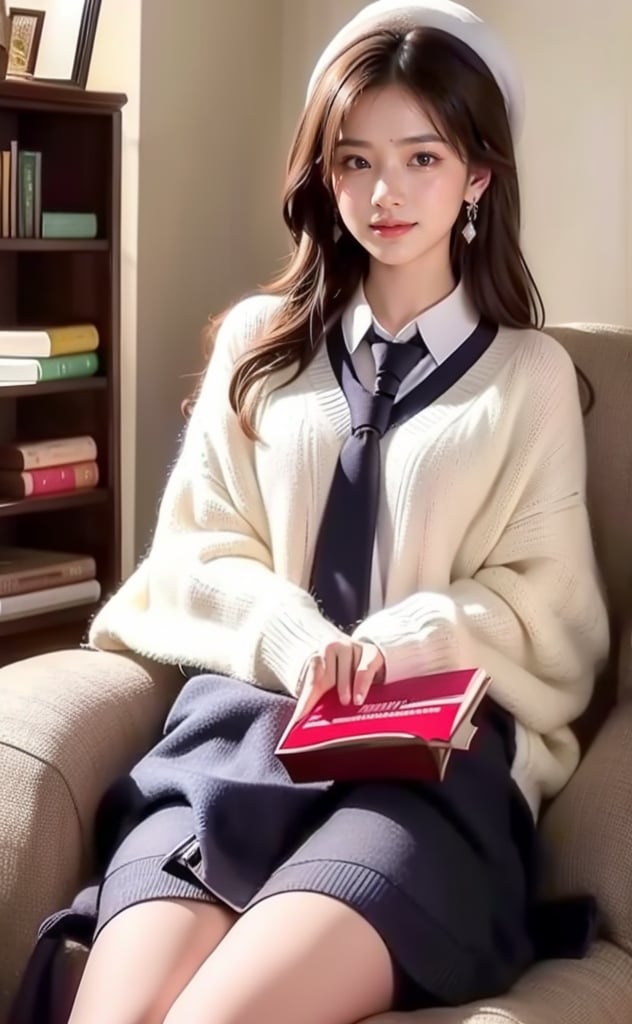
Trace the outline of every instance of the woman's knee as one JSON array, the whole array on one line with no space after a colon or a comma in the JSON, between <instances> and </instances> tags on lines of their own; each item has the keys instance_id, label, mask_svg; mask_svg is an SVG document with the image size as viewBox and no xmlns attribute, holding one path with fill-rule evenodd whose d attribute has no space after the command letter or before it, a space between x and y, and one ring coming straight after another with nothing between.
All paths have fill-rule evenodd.
<instances>
[{"instance_id":1,"label":"woman's knee","mask_svg":"<svg viewBox=\"0 0 632 1024\"><path fill-rule=\"evenodd\" d=\"M394 972L391 957L382 940L367 921L345 904L321 894L294 892L270 897L245 914L201 967L172 1006L163 1024L297 1024L349 1024L391 1008L394 988Z\"/></svg>"},{"instance_id":2,"label":"woman's knee","mask_svg":"<svg viewBox=\"0 0 632 1024\"><path fill-rule=\"evenodd\" d=\"M88 959L73 1004L69 1024L160 1024L170 1007L196 971L231 927L235 916L217 906L195 901L173 899L149 901L135 905L121 912L108 923L100 934Z\"/></svg>"}]
</instances>

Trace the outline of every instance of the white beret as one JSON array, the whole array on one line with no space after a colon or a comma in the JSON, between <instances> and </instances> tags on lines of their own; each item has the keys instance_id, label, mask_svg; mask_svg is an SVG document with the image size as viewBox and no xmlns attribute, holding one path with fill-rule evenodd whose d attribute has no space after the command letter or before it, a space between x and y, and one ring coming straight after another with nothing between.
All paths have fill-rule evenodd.
<instances>
[{"instance_id":1,"label":"white beret","mask_svg":"<svg viewBox=\"0 0 632 1024\"><path fill-rule=\"evenodd\" d=\"M485 22L467 8L450 0L419 0L409 3L396 2L392 0L377 0L364 8L335 35L320 56L309 81L306 100L309 101L317 81L330 64L351 44L369 32L385 29L406 32L419 26L443 30L460 40L475 51L491 72L503 95L513 136L516 141L523 127L525 105L523 84L521 75L511 55L500 38Z\"/></svg>"}]
</instances>

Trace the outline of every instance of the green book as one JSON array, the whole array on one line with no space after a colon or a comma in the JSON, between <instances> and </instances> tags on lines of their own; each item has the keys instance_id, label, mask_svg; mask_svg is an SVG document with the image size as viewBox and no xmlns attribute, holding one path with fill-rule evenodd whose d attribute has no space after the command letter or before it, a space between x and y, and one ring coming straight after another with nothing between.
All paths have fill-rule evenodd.
<instances>
[{"instance_id":1,"label":"green book","mask_svg":"<svg viewBox=\"0 0 632 1024\"><path fill-rule=\"evenodd\" d=\"M43 357L36 361L40 364L40 381L48 381L66 378L74 378L90 376L96 373L98 366L98 357L96 351L63 356Z\"/></svg>"},{"instance_id":2,"label":"green book","mask_svg":"<svg viewBox=\"0 0 632 1024\"><path fill-rule=\"evenodd\" d=\"M45 211L42 214L42 238L93 239L97 237L97 218L95 213L82 213Z\"/></svg>"},{"instance_id":3,"label":"green book","mask_svg":"<svg viewBox=\"0 0 632 1024\"><path fill-rule=\"evenodd\" d=\"M18 357L10 357L0 358L0 385L12 383L32 383L52 381L68 378L75 378L86 377L94 375L98 368L98 357L95 351L68 355L36 358Z\"/></svg>"},{"instance_id":4,"label":"green book","mask_svg":"<svg viewBox=\"0 0 632 1024\"><path fill-rule=\"evenodd\" d=\"M35 204L36 166L37 154L31 151L21 150L18 157L19 167L18 196L18 236L22 238L35 238Z\"/></svg>"}]
</instances>

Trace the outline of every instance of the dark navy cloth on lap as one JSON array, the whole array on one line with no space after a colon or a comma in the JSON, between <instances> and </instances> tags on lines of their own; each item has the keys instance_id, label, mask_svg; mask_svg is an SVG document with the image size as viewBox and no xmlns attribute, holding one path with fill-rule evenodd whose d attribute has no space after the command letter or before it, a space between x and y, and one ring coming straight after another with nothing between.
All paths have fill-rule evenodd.
<instances>
[{"instance_id":1,"label":"dark navy cloth on lap","mask_svg":"<svg viewBox=\"0 0 632 1024\"><path fill-rule=\"evenodd\" d=\"M104 854L107 859L112 853L111 836L117 836L115 846L132 826L164 803L184 802L193 809L192 831L176 845L184 850L193 838L198 838L202 863L195 870L200 877L216 879L224 901L237 908L244 907L286 853L292 849L330 784L294 785L273 751L296 706L292 698L216 674L192 677L183 688L166 720L164 737L129 773L110 788L101 808L97 829L109 841ZM190 873L186 865L178 862L179 849L165 859L165 869L175 874Z\"/></svg>"}]
</instances>

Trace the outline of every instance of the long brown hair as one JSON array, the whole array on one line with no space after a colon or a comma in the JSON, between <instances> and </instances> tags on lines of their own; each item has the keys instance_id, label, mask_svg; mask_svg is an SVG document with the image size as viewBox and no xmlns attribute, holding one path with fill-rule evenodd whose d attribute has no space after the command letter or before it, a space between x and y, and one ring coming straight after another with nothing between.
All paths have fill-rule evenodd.
<instances>
[{"instance_id":1,"label":"long brown hair","mask_svg":"<svg viewBox=\"0 0 632 1024\"><path fill-rule=\"evenodd\" d=\"M321 77L299 121L289 155L282 212L294 244L285 269L260 292L284 298L266 326L265 334L236 364L230 388L230 400L248 437L255 437L254 421L264 384L275 372L293 366L293 380L313 359L331 324L339 317L368 269L369 255L345 228L336 241L337 207L331 188L335 146L344 120L357 98L368 89L395 84L405 89L419 102L438 130L469 167L490 168L492 179L480 205L475 244L469 247L461 235L466 215L464 206L452 232L450 255L454 277L462 282L477 312L492 322L516 328L541 327L545 321L542 300L520 249L520 195L513 142L503 97L491 72L470 48L444 31L416 28L407 32L384 30L368 34L342 52Z\"/></svg>"}]
</instances>

